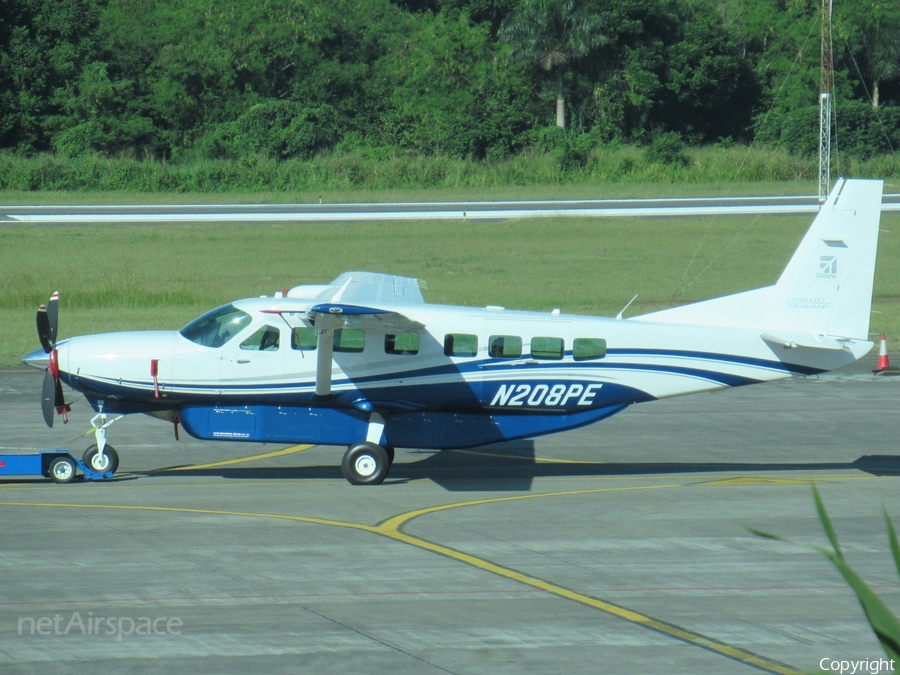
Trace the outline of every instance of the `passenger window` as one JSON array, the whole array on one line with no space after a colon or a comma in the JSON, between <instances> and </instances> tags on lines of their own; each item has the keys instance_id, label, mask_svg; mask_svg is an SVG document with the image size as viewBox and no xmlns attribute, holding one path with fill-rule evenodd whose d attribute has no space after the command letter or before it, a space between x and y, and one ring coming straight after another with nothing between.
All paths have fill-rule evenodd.
<instances>
[{"instance_id":1,"label":"passenger window","mask_svg":"<svg viewBox=\"0 0 900 675\"><path fill-rule=\"evenodd\" d=\"M334 352L343 352L358 353L364 351L365 341L365 334L363 330L357 329L337 329L334 331L333 346Z\"/></svg>"},{"instance_id":2,"label":"passenger window","mask_svg":"<svg viewBox=\"0 0 900 675\"><path fill-rule=\"evenodd\" d=\"M241 350L260 351L277 351L279 347L280 337L280 330L272 326L263 326L240 344Z\"/></svg>"},{"instance_id":3,"label":"passenger window","mask_svg":"<svg viewBox=\"0 0 900 675\"><path fill-rule=\"evenodd\" d=\"M448 356L473 357L477 355L478 347L478 339L476 335L464 334L446 334L444 341L444 354Z\"/></svg>"},{"instance_id":4,"label":"passenger window","mask_svg":"<svg viewBox=\"0 0 900 675\"><path fill-rule=\"evenodd\" d=\"M534 337L531 341L531 357L538 359L562 359L564 355L564 341L562 338L550 337Z\"/></svg>"},{"instance_id":5,"label":"passenger window","mask_svg":"<svg viewBox=\"0 0 900 675\"><path fill-rule=\"evenodd\" d=\"M414 355L418 353L419 349L419 334L415 332L408 332L395 335L389 334L385 335L385 352L389 354Z\"/></svg>"},{"instance_id":6,"label":"passenger window","mask_svg":"<svg viewBox=\"0 0 900 675\"><path fill-rule=\"evenodd\" d=\"M573 357L575 361L603 358L607 355L607 344L605 339L599 338L575 338L573 345Z\"/></svg>"},{"instance_id":7,"label":"passenger window","mask_svg":"<svg viewBox=\"0 0 900 675\"><path fill-rule=\"evenodd\" d=\"M291 341L291 347L293 350L312 351L316 349L317 345L317 329L313 327L295 327L292 332Z\"/></svg>"},{"instance_id":8,"label":"passenger window","mask_svg":"<svg viewBox=\"0 0 900 675\"><path fill-rule=\"evenodd\" d=\"M519 358L522 354L522 341L521 337L515 336L491 336L489 339L489 356L496 358Z\"/></svg>"}]
</instances>

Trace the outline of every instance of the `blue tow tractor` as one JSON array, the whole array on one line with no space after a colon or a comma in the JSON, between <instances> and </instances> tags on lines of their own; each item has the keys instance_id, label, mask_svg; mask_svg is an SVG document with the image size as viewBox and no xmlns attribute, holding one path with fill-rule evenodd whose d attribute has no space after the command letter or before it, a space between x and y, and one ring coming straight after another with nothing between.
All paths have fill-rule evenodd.
<instances>
[{"instance_id":1,"label":"blue tow tractor","mask_svg":"<svg viewBox=\"0 0 900 675\"><path fill-rule=\"evenodd\" d=\"M44 450L39 453L23 454L0 454L0 478L15 476L41 476L49 478L58 483L68 483L78 478L78 471L82 473L83 479L93 481L113 478L114 469L102 472L91 469L84 461L75 458L66 450L57 448L52 450Z\"/></svg>"}]
</instances>

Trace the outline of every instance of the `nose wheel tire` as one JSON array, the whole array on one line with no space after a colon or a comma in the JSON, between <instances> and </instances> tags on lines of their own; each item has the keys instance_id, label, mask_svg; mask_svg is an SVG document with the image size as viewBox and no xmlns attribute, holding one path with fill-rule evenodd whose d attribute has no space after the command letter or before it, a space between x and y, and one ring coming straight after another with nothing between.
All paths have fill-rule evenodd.
<instances>
[{"instance_id":1,"label":"nose wheel tire","mask_svg":"<svg viewBox=\"0 0 900 675\"><path fill-rule=\"evenodd\" d=\"M342 460L342 470L344 477L353 485L375 485L381 483L387 475L391 463L387 452L379 445L368 442L360 442L349 447Z\"/></svg>"},{"instance_id":2,"label":"nose wheel tire","mask_svg":"<svg viewBox=\"0 0 900 675\"><path fill-rule=\"evenodd\" d=\"M110 471L114 473L118 469L119 459L118 454L112 446L107 444L104 449L104 453L101 459L96 443L87 449L82 457L83 461L90 469L99 473Z\"/></svg>"},{"instance_id":3,"label":"nose wheel tire","mask_svg":"<svg viewBox=\"0 0 900 675\"><path fill-rule=\"evenodd\" d=\"M76 467L74 462L68 457L58 457L51 462L48 468L50 477L54 482L61 483L68 483L72 481L76 474Z\"/></svg>"}]
</instances>

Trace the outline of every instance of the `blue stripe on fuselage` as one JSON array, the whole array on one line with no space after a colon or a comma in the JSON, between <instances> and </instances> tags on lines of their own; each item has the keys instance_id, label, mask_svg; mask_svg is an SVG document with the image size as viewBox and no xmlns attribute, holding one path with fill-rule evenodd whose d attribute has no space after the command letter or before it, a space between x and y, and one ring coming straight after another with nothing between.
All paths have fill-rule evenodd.
<instances>
[{"instance_id":1,"label":"blue stripe on fuselage","mask_svg":"<svg viewBox=\"0 0 900 675\"><path fill-rule=\"evenodd\" d=\"M573 369L598 376L605 371L622 370L665 373L704 380L733 388L762 381L707 368L634 362L618 363L601 359L576 362L567 360L523 363L521 359L493 359L468 361L403 371L334 380L335 398L331 405L346 406L352 404L354 397L413 402L417 405L437 409L455 409L448 402L460 410L474 410L489 405L499 385L523 382L523 375L534 384L541 381L548 383L583 381L576 375L572 376ZM150 382L93 379L62 373L64 381L75 389L84 390L98 398L107 397L146 402L156 409L185 403L233 400L239 396L248 403L261 402L322 404L313 397L313 381L245 384L196 384L169 382L162 384L162 399L154 399ZM696 361L717 361L785 372L813 373L822 371L768 360L715 353L652 349L610 349L608 355L671 357ZM600 376L607 388L601 398L605 406L655 398L633 387L607 382ZM474 373L484 376L471 384L463 379L465 373ZM460 378L456 381L425 382L432 378ZM554 376L561 368L571 372L554 380ZM569 408L548 410L562 413ZM395 381L401 378L405 381L401 386Z\"/></svg>"}]
</instances>

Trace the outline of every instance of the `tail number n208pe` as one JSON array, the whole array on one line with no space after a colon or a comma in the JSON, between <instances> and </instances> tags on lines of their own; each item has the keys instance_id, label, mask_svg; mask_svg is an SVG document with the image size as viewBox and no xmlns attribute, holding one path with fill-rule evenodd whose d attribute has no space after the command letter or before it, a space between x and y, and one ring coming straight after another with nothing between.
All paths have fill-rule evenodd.
<instances>
[{"instance_id":1,"label":"tail number n208pe","mask_svg":"<svg viewBox=\"0 0 900 675\"><path fill-rule=\"evenodd\" d=\"M576 406L590 406L594 401L594 397L603 384L595 384L583 385L578 383L564 384L540 384L534 385L524 384L501 384L489 406L500 406L504 407L527 406L536 407L541 406L564 407L577 399Z\"/></svg>"}]
</instances>

